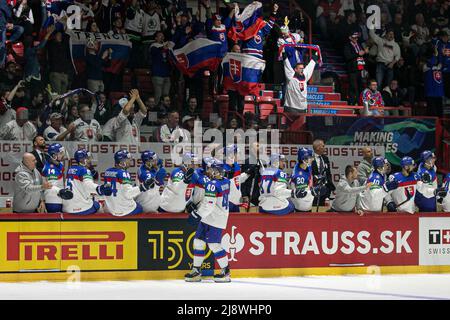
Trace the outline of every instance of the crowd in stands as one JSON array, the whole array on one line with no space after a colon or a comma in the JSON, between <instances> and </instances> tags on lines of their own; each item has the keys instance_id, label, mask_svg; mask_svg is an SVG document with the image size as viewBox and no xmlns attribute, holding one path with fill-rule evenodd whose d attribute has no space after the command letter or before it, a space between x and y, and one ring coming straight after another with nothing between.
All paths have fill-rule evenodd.
<instances>
[{"instance_id":1,"label":"crowd in stands","mask_svg":"<svg viewBox=\"0 0 450 320\"><path fill-rule=\"evenodd\" d=\"M234 4L222 3L219 12L214 13L215 4L207 0L202 0L199 8L206 13L206 21L197 8L189 8L184 0L123 1L119 0L102 1L90 0L78 1L0 0L0 27L1 32L0 61L0 139L31 140L37 132L48 140L109 141L140 141L140 129L143 124L158 127L153 141L171 141L173 128L183 128L191 132L193 120L201 117L203 101L203 83L201 78L187 78L169 62L169 50L180 48L194 39L205 37L213 39L221 34L210 31L228 27L234 12ZM351 0L315 0L314 11L315 27L312 32L331 42L345 57L349 79L349 104L399 106L427 100L428 115L443 116L444 95L450 98L450 45L448 41L449 27L449 1ZM262 82L281 83L286 80L278 50L281 41L303 43L307 40L305 19L297 3L295 12L279 9L277 4L264 3L265 18L270 28L262 30L264 49L255 51L266 60L266 68ZM127 34L132 44L126 67L119 74L111 70L111 60L115 49L99 50L99 42L92 38L86 42L85 72L77 73L72 60L67 25L68 19L64 12L68 4L81 8L81 30L116 35ZM126 70L142 70L150 71L146 74L152 84L151 90L143 90L134 82L128 89L122 86ZM381 8L380 29L368 29L366 9L373 3ZM228 38L227 51L255 53L240 41L234 42ZM241 119L231 118L227 123L213 122L209 125L218 129L243 126ZM242 100L228 92L236 111L242 112ZM266 125L249 116L245 124L249 127ZM290 22L287 30L282 28L286 15ZM111 92L126 92L122 97L112 97ZM397 111L389 111L388 115L398 115ZM213 91L221 87L215 84ZM133 87L140 90L130 92ZM19 47L24 49L18 54Z\"/></svg>"}]
</instances>

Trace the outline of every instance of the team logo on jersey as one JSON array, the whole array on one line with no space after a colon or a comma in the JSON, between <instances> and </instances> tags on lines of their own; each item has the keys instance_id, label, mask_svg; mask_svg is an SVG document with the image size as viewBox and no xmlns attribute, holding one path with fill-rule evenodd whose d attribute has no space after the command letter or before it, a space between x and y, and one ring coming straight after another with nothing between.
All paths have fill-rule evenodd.
<instances>
[{"instance_id":1,"label":"team logo on jersey","mask_svg":"<svg viewBox=\"0 0 450 320\"><path fill-rule=\"evenodd\" d=\"M240 233L235 233L236 228L238 227L232 226L231 231L231 235L227 233L222 237L221 244L224 249L227 253L230 253L229 261L238 261L235 256L236 254L242 250L245 244L245 241L243 237Z\"/></svg>"},{"instance_id":2,"label":"team logo on jersey","mask_svg":"<svg viewBox=\"0 0 450 320\"><path fill-rule=\"evenodd\" d=\"M235 83L240 82L242 79L242 68L241 61L234 59L230 59L229 64L229 68L230 74L232 78Z\"/></svg>"},{"instance_id":3,"label":"team logo on jersey","mask_svg":"<svg viewBox=\"0 0 450 320\"><path fill-rule=\"evenodd\" d=\"M219 37L221 41L225 41L225 37L224 33L220 33L220 36Z\"/></svg>"},{"instance_id":4,"label":"team logo on jersey","mask_svg":"<svg viewBox=\"0 0 450 320\"><path fill-rule=\"evenodd\" d=\"M435 81L436 82L440 84L442 81L442 72L440 71L433 71L433 78Z\"/></svg>"},{"instance_id":5,"label":"team logo on jersey","mask_svg":"<svg viewBox=\"0 0 450 320\"><path fill-rule=\"evenodd\" d=\"M176 54L176 58L179 64L181 64L183 67L188 68L189 68L189 61L186 55L187 54L181 53L177 55Z\"/></svg>"},{"instance_id":6,"label":"team logo on jersey","mask_svg":"<svg viewBox=\"0 0 450 320\"><path fill-rule=\"evenodd\" d=\"M256 35L254 38L255 43L259 44L263 41L262 40L260 35Z\"/></svg>"},{"instance_id":7,"label":"team logo on jersey","mask_svg":"<svg viewBox=\"0 0 450 320\"><path fill-rule=\"evenodd\" d=\"M450 49L444 48L442 52L444 56L450 56Z\"/></svg>"}]
</instances>

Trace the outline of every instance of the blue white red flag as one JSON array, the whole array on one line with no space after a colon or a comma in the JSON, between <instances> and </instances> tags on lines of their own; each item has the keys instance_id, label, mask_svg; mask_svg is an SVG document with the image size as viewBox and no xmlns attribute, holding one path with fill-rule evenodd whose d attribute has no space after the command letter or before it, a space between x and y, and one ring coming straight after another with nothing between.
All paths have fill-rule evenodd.
<instances>
[{"instance_id":1,"label":"blue white red flag","mask_svg":"<svg viewBox=\"0 0 450 320\"><path fill-rule=\"evenodd\" d=\"M254 37L258 32L261 29L265 26L267 22L262 19L262 2L255 1L244 8L243 13L239 13L239 8L237 4L235 4L235 15L232 22L232 25L228 33L228 37L235 42L239 40L244 41Z\"/></svg>"},{"instance_id":2,"label":"blue white red flag","mask_svg":"<svg viewBox=\"0 0 450 320\"><path fill-rule=\"evenodd\" d=\"M66 32L70 37L70 51L73 64L77 73L84 73L86 66L85 60L86 54L86 44L89 38L94 38L99 44L99 54L110 48L112 48L111 65L103 70L115 74L120 73L126 65L130 54L131 46L131 42L126 34L117 34L95 33L71 30Z\"/></svg>"},{"instance_id":3,"label":"blue white red flag","mask_svg":"<svg viewBox=\"0 0 450 320\"><path fill-rule=\"evenodd\" d=\"M199 70L206 69L210 71L215 71L219 66L222 56L221 51L222 43L204 38L197 38L181 48L169 51L172 63L184 74L193 77Z\"/></svg>"},{"instance_id":4,"label":"blue white red flag","mask_svg":"<svg viewBox=\"0 0 450 320\"><path fill-rule=\"evenodd\" d=\"M239 94L244 96L250 94L257 95L259 94L260 86L259 82L264 71L265 67L265 61L263 60L247 54L237 53L227 53L222 62L223 74L223 85L225 90L230 90L239 92Z\"/></svg>"}]
</instances>

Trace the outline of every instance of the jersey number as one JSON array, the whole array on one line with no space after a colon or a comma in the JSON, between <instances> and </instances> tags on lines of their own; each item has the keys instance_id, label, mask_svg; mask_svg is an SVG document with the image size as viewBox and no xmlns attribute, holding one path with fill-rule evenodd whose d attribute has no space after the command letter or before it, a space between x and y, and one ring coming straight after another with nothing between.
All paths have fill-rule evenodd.
<instances>
[{"instance_id":1,"label":"jersey number","mask_svg":"<svg viewBox=\"0 0 450 320\"><path fill-rule=\"evenodd\" d=\"M270 193L270 189L273 182L273 180L264 180L261 185L260 189L260 193L262 194L266 193L268 194Z\"/></svg>"},{"instance_id":2,"label":"jersey number","mask_svg":"<svg viewBox=\"0 0 450 320\"><path fill-rule=\"evenodd\" d=\"M115 198L117 195L117 187L116 180L112 180L111 183L112 190L112 194Z\"/></svg>"}]
</instances>

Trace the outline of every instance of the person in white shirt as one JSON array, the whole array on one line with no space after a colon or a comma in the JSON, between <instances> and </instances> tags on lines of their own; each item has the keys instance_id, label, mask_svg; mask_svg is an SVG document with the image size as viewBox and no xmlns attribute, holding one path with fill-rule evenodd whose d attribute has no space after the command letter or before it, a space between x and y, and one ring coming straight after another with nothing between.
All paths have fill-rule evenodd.
<instances>
[{"instance_id":1,"label":"person in white shirt","mask_svg":"<svg viewBox=\"0 0 450 320\"><path fill-rule=\"evenodd\" d=\"M179 123L179 113L175 111L169 113L168 118L168 123L161 126L160 129L160 133L161 141L166 143L170 143L175 142L176 138L180 136L181 135L177 132L180 130Z\"/></svg>"},{"instance_id":2,"label":"person in white shirt","mask_svg":"<svg viewBox=\"0 0 450 320\"><path fill-rule=\"evenodd\" d=\"M140 129L142 122L145 118L147 114L147 109L141 98L137 89L132 89L130 92L130 99L123 108L119 114L112 122L112 132L115 137L117 142L136 144L140 144ZM134 108L134 104L136 101L139 107L139 111L135 113Z\"/></svg>"},{"instance_id":3,"label":"person in white shirt","mask_svg":"<svg viewBox=\"0 0 450 320\"><path fill-rule=\"evenodd\" d=\"M286 91L284 105L292 110L303 112L307 112L307 83L310 79L312 77L318 56L313 53L313 57L306 67L303 63L297 63L293 70L290 62L285 53L283 53L284 63L284 67L286 79Z\"/></svg>"},{"instance_id":4,"label":"person in white shirt","mask_svg":"<svg viewBox=\"0 0 450 320\"><path fill-rule=\"evenodd\" d=\"M35 127L28 119L28 109L23 107L19 107L16 112L16 119L8 122L4 127L0 128L0 140L5 140L26 141L31 142L36 135L37 132Z\"/></svg>"},{"instance_id":5,"label":"person in white shirt","mask_svg":"<svg viewBox=\"0 0 450 320\"><path fill-rule=\"evenodd\" d=\"M72 140L83 142L93 142L102 140L102 132L101 127L97 120L93 119L93 113L90 108L87 104L81 104L78 109L78 111L80 118L76 119L69 127L73 125L76 127L70 136L74 139Z\"/></svg>"},{"instance_id":6,"label":"person in white shirt","mask_svg":"<svg viewBox=\"0 0 450 320\"><path fill-rule=\"evenodd\" d=\"M44 136L45 140L50 141L60 141L69 140L70 136L70 134L75 128L75 127L72 123L69 127L70 130L68 130L63 126L62 125L62 121L63 117L62 114L56 112L51 114L49 118L51 123L51 125L44 130Z\"/></svg>"}]
</instances>

